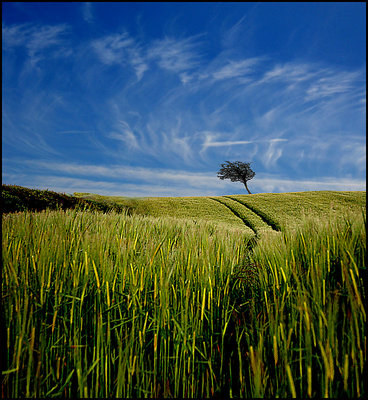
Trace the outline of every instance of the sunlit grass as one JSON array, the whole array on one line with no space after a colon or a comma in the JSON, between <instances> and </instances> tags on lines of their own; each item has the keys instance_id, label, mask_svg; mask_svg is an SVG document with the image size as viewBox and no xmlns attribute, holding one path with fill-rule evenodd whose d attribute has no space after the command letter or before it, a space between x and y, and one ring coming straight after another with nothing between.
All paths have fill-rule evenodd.
<instances>
[{"instance_id":1,"label":"sunlit grass","mask_svg":"<svg viewBox=\"0 0 368 400\"><path fill-rule=\"evenodd\" d=\"M297 228L303 225L303 221L306 216L317 218L334 218L345 214L346 212L361 213L361 209L366 207L366 191L309 191L307 192L283 193L269 193L249 195L236 195L231 197L266 215L272 221L282 228L289 230Z\"/></svg>"},{"instance_id":2,"label":"sunlit grass","mask_svg":"<svg viewBox=\"0 0 368 400\"><path fill-rule=\"evenodd\" d=\"M244 222L244 224L251 228L258 237L262 232L273 230L270 226L263 221L261 217L247 207L244 207L244 205L228 197L221 196L223 197L215 197L212 199L223 205L229 209Z\"/></svg>"},{"instance_id":3,"label":"sunlit grass","mask_svg":"<svg viewBox=\"0 0 368 400\"><path fill-rule=\"evenodd\" d=\"M247 237L241 230L224 230L210 224L200 226L192 222L136 217L126 217L116 214L105 215L70 211L65 213L48 211L39 214L25 213L5 216L3 220L3 255L4 271L3 288L8 350L3 385L5 396L71 396L76 393L80 396L152 397L158 395L188 396L201 392L210 395L214 389L213 372L209 375L208 369L215 354L214 349L231 309L228 293L231 274L234 267L244 256Z\"/></svg>"},{"instance_id":4,"label":"sunlit grass","mask_svg":"<svg viewBox=\"0 0 368 400\"><path fill-rule=\"evenodd\" d=\"M357 397L365 395L363 369L366 362L366 315L364 307L366 295L362 279L366 273L366 247L365 216L361 213L351 214L344 219L324 218L305 220L299 230L264 233L256 242L245 229L192 220L71 211L47 211L40 213L27 212L3 216L3 250L2 309L6 342L2 387L2 397L211 397L216 395L226 397Z\"/></svg>"},{"instance_id":5,"label":"sunlit grass","mask_svg":"<svg viewBox=\"0 0 368 400\"><path fill-rule=\"evenodd\" d=\"M244 347L257 349L254 356L257 360L257 373L245 369L244 374L248 373L253 396L324 397L358 397L364 394L364 384L363 371L366 360L366 313L364 305L366 296L363 279L366 275L366 232L362 217L350 215L348 219L342 221L319 219L308 219L304 226L296 232L274 237L272 241L261 241L253 253L253 262L258 266L260 282L249 307L245 307L244 312L252 312L258 318L251 318L248 328L244 327ZM242 320L247 325L247 318Z\"/></svg>"}]
</instances>

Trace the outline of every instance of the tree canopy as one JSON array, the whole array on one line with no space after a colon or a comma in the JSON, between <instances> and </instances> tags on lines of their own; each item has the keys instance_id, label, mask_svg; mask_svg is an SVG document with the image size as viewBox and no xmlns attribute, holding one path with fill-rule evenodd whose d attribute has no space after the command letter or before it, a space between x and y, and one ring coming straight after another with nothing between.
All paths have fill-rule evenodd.
<instances>
[{"instance_id":1,"label":"tree canopy","mask_svg":"<svg viewBox=\"0 0 368 400\"><path fill-rule=\"evenodd\" d=\"M249 194L251 194L247 185L247 181L251 180L255 176L255 172L251 168L249 163L244 163L240 161L231 162L227 160L225 163L221 164L221 168L218 172L217 176L222 180L229 179L233 182L239 181L243 183L245 187Z\"/></svg>"}]
</instances>

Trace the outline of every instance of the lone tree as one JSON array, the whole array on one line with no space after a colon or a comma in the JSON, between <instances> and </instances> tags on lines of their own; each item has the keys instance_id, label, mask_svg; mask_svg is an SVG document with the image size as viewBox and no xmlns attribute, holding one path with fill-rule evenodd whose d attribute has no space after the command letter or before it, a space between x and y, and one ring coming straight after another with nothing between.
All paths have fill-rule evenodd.
<instances>
[{"instance_id":1,"label":"lone tree","mask_svg":"<svg viewBox=\"0 0 368 400\"><path fill-rule=\"evenodd\" d=\"M245 187L249 194L252 194L249 190L247 185L247 181L251 180L255 176L255 172L250 168L250 163L245 163L238 161L233 162L226 161L226 163L221 164L221 168L218 172L217 176L222 180L229 179L233 182L239 181L243 183Z\"/></svg>"}]
</instances>

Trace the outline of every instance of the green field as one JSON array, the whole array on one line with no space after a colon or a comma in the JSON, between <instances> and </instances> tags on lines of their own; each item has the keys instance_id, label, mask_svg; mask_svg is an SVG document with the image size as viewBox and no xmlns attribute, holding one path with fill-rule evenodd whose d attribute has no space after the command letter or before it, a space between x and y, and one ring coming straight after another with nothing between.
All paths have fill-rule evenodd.
<instances>
[{"instance_id":1,"label":"green field","mask_svg":"<svg viewBox=\"0 0 368 400\"><path fill-rule=\"evenodd\" d=\"M366 215L365 192L313 192L206 197L130 199L78 193L75 197L93 200L93 209L70 208L35 212L33 199L24 202L18 189L7 196L10 206L28 208L21 212L2 214L2 258L3 264L2 297L3 344L2 397L181 397L366 397L367 340L366 321ZM45 195L37 192L37 199Z\"/></svg>"},{"instance_id":2,"label":"green field","mask_svg":"<svg viewBox=\"0 0 368 400\"><path fill-rule=\"evenodd\" d=\"M332 218L350 213L355 214L366 208L366 192L332 191L309 191L311 192L277 193L207 197L157 197L130 199L125 197L111 196L111 197L82 193L73 193L78 198L101 201L109 201L113 203L132 208L137 214L161 217L174 216L180 218L197 220L214 221L218 223L224 223L235 227L244 226L244 222L234 214L234 210L238 210L246 221L257 230L271 229L276 230L288 230L297 228L303 224L305 217ZM222 205L218 202L226 203L232 207L233 211Z\"/></svg>"}]
</instances>

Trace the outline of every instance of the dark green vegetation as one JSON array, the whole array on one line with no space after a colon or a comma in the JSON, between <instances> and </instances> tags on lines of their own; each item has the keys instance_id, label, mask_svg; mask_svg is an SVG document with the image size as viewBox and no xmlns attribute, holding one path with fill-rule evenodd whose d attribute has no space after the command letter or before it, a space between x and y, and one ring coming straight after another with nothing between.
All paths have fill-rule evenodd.
<instances>
[{"instance_id":1,"label":"dark green vegetation","mask_svg":"<svg viewBox=\"0 0 368 400\"><path fill-rule=\"evenodd\" d=\"M308 192L298 193L206 198L162 198L130 199L89 196L89 200L115 202L125 208L129 206L133 214L74 210L30 212L3 215L3 232L2 326L6 339L3 343L2 397L9 397L278 397L362 397L367 396L365 370L367 357L366 294L363 279L366 275L366 245L365 192Z\"/></svg>"},{"instance_id":2,"label":"dark green vegetation","mask_svg":"<svg viewBox=\"0 0 368 400\"><path fill-rule=\"evenodd\" d=\"M1 198L2 203L1 205L3 213L26 211L38 211L45 210L46 208L54 210L60 209L63 210L69 209L86 210L92 210L104 212L113 211L120 212L129 211L129 208L120 206L107 200L98 201L93 199L84 199L69 195L46 190L31 189L14 185L2 185Z\"/></svg>"}]
</instances>

